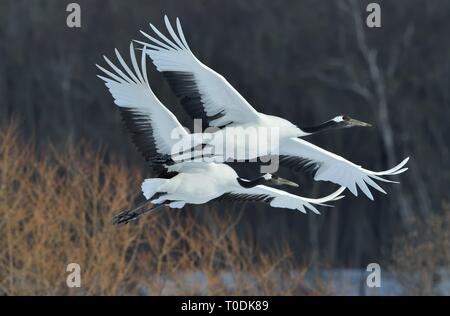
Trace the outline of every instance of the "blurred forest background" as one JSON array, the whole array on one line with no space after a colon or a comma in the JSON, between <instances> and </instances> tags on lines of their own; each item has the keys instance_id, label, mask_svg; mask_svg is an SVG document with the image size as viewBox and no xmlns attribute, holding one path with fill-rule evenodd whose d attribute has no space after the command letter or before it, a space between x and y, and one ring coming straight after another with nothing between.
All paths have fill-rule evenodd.
<instances>
[{"instance_id":1,"label":"blurred forest background","mask_svg":"<svg viewBox=\"0 0 450 316\"><path fill-rule=\"evenodd\" d=\"M308 215L249 204L244 207L199 206L187 208L185 212L200 218L207 212L243 214L236 226L237 236L250 236L258 249L278 249L289 243L295 259L314 267L365 267L369 262L392 262L392 251L399 251L395 239L416 229L419 234L424 231L413 224L448 213L450 173L450 39L450 2L445 0L422 1L418 0L378 1L382 11L382 28L369 28L365 25L367 1L337 0L333 1L295 0L271 1L249 0L195 0L187 1L101 0L77 1L81 7L81 28L67 28L66 23L68 1L46 0L0 0L0 127L6 127L14 116L21 118L20 135L41 154L87 141L90 149L104 148L105 161L118 160L121 164L142 170L133 181L138 184L142 175L148 176L141 158L129 140L109 93L97 76L96 63L103 64L102 55L112 56L114 47L126 55L131 39L143 39L138 30L149 31L149 21L163 29L163 15L168 14L170 18L180 17L190 47L200 60L223 75L259 111L284 117L303 126L320 123L342 113L373 124L372 129L349 129L313 136L308 140L371 170L385 170L410 155L409 170L398 178L400 185L383 185L389 195L375 194L375 201L353 197L350 193L332 209L322 209L322 216ZM156 94L177 116L184 125L191 128L193 124L173 95L162 75L156 72L148 61L150 81ZM331 192L336 187L323 183L315 183L308 174L290 174L281 169L282 174L300 182L301 195L315 197ZM100 211L98 216L108 217L114 210ZM244 177L252 174L240 168ZM139 184L130 191L138 192ZM440 238L431 234L430 240ZM446 264L440 261L431 266Z\"/></svg>"}]
</instances>

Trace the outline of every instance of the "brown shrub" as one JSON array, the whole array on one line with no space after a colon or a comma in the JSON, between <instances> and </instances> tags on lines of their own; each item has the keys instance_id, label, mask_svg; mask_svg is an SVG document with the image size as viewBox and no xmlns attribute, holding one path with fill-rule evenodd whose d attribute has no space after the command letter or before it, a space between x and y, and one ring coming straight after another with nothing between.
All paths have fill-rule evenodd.
<instances>
[{"instance_id":1,"label":"brown shrub","mask_svg":"<svg viewBox=\"0 0 450 316\"><path fill-rule=\"evenodd\" d=\"M140 186L143 176L137 168L129 168L116 161L106 160L101 152L90 150L88 145L68 146L59 150L54 148L41 154L36 151L31 144L22 142L17 135L17 123L0 130L0 295L138 295L142 294L167 295L207 294L212 295L230 294L235 295L319 294L318 290L303 290L302 285L305 270L294 265L289 247L270 253L261 253L249 238L239 238L236 229L239 217L222 210L204 207L201 220L190 210L179 211L165 210L157 216L146 216L132 224L120 227L111 225L111 217L117 211L130 206L134 194ZM81 288L68 288L66 284L66 265L72 261L81 265Z\"/></svg>"},{"instance_id":2,"label":"brown shrub","mask_svg":"<svg viewBox=\"0 0 450 316\"><path fill-rule=\"evenodd\" d=\"M442 281L449 280L450 274L450 204L443 204L443 209L439 214L435 214L425 220L416 219L406 233L396 238L393 244L392 257L392 268L394 277L399 281L404 288L405 294L420 295L429 295L442 294L449 290L440 291L439 286Z\"/></svg>"}]
</instances>

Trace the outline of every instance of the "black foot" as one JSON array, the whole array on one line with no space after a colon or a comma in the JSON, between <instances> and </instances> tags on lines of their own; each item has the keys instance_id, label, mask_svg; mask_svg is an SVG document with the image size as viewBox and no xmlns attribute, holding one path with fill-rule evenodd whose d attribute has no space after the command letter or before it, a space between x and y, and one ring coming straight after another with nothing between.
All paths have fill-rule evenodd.
<instances>
[{"instance_id":1,"label":"black foot","mask_svg":"<svg viewBox=\"0 0 450 316\"><path fill-rule=\"evenodd\" d=\"M125 210L115 215L112 219L112 223L115 225L122 224L126 224L132 221L137 219L139 217L140 213L139 213L134 210Z\"/></svg>"}]
</instances>

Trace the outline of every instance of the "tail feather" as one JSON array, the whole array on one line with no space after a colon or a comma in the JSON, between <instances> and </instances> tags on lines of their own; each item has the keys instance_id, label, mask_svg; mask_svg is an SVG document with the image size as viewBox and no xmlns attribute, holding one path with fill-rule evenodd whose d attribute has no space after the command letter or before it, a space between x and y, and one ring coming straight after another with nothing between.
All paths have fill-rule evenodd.
<instances>
[{"instance_id":1,"label":"tail feather","mask_svg":"<svg viewBox=\"0 0 450 316\"><path fill-rule=\"evenodd\" d=\"M161 186L161 185L165 183L166 179L158 178L154 178L150 179L147 179L143 182L141 186L142 192L146 199L148 200L152 198L158 191Z\"/></svg>"}]
</instances>

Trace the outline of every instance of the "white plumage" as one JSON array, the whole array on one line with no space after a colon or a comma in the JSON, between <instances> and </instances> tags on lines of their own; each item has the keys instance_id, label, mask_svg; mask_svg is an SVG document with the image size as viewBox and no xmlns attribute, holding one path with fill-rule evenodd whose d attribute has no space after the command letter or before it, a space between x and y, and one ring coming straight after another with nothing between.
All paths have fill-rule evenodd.
<instances>
[{"instance_id":1,"label":"white plumage","mask_svg":"<svg viewBox=\"0 0 450 316\"><path fill-rule=\"evenodd\" d=\"M319 213L314 205L324 205L329 202L342 198L341 193L345 190L344 186L326 197L315 199L310 199L294 195L281 190L271 188L260 184L264 183L293 184L283 179L279 179L267 174L252 181L241 179L231 167L224 164L201 162L188 162L174 163L171 159L171 149L175 141L168 136L175 130L180 134L182 138L190 140L191 135L187 133L175 117L156 97L149 86L146 72L145 49L142 55L140 71L135 56L132 43L130 47L131 60L134 72L126 64L116 49L117 58L124 71L113 64L108 58L104 58L114 72L97 65L106 76L98 76L104 81L120 110L136 145L150 163L154 163L157 158L160 175L155 178L145 180L142 185L142 191L145 198L155 205L166 205L172 208L181 208L186 204L200 204L219 199L227 199L241 201L264 202L274 207L298 210L305 213L307 209ZM116 222L126 222L137 217L144 212L142 206L134 210L122 212L115 218Z\"/></svg>"},{"instance_id":2,"label":"white plumage","mask_svg":"<svg viewBox=\"0 0 450 316\"><path fill-rule=\"evenodd\" d=\"M299 138L311 134L304 129L299 128L287 120L257 112L222 76L203 64L193 55L184 36L179 19L176 18L177 34L170 23L165 15L165 23L171 39L162 34L157 28L149 24L159 39L140 31L151 43L136 41L144 45L148 54L159 71L164 73L176 94L180 99L185 108L193 118L201 118L210 126L222 129L214 134L221 138L227 129L238 126L257 128L262 127L277 128L279 132L279 150L272 153L280 156L280 164L295 170L305 167L311 168L315 173L314 179L320 181L329 181L347 187L354 195L358 195L358 187L368 198L373 199L370 188L386 193L375 181L393 182L381 177L399 174L407 170L405 166L409 158L404 160L392 169L380 172L376 172L365 169L339 156ZM357 126L368 126L368 124L338 116L328 126L350 127L352 122ZM233 158L238 160L255 158L250 155L258 151L251 148L252 144L236 144L239 148L247 148L244 156L238 155L243 152L238 150ZM237 142L247 139L241 136Z\"/></svg>"},{"instance_id":3,"label":"white plumage","mask_svg":"<svg viewBox=\"0 0 450 316\"><path fill-rule=\"evenodd\" d=\"M142 74L139 69L135 55L133 45L130 45L130 55L135 74L131 70L125 62L117 50L115 50L117 58L122 66L125 70L126 74L116 66L106 57L103 57L115 73L109 71L98 65L97 66L102 72L110 78L98 75L105 83L114 99L115 104L121 108L122 113L132 113L133 115L142 117L151 122L151 126L146 127L152 128L155 150L159 154L164 155L169 155L174 145L181 139L188 139L189 135L173 114L159 101L149 86L146 70L146 61L144 53L141 59ZM141 127L145 128L145 121L135 123ZM153 157L146 156L146 160Z\"/></svg>"}]
</instances>

